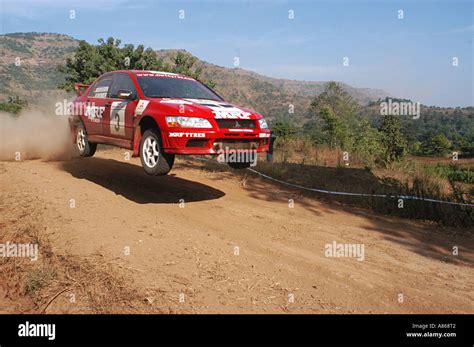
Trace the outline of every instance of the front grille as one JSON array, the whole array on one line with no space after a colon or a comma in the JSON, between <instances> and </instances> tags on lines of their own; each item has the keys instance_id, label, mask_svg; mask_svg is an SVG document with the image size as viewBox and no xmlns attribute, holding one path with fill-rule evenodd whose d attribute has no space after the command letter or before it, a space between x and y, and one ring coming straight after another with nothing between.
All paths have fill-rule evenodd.
<instances>
[{"instance_id":1,"label":"front grille","mask_svg":"<svg viewBox=\"0 0 474 347\"><path fill-rule=\"evenodd\" d=\"M207 142L207 140L205 140L191 139L187 141L186 147L205 147Z\"/></svg>"},{"instance_id":2,"label":"front grille","mask_svg":"<svg viewBox=\"0 0 474 347\"><path fill-rule=\"evenodd\" d=\"M219 127L225 129L255 129L256 125L255 120L233 119L218 119L216 121Z\"/></svg>"},{"instance_id":3,"label":"front grille","mask_svg":"<svg viewBox=\"0 0 474 347\"><path fill-rule=\"evenodd\" d=\"M259 143L258 141L240 140L217 140L214 144L214 149L217 150L221 150L225 151L230 150L257 150L259 147Z\"/></svg>"}]
</instances>

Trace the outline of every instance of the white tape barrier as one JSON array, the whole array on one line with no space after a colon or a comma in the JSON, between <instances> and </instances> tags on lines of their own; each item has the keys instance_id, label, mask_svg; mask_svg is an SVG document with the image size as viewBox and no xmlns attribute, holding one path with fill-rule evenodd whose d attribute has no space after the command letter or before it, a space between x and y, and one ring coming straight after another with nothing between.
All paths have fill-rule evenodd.
<instances>
[{"instance_id":1,"label":"white tape barrier","mask_svg":"<svg viewBox=\"0 0 474 347\"><path fill-rule=\"evenodd\" d=\"M294 184L277 179L264 174L257 171L251 168L246 169L260 176L279 183L287 186L304 190L321 193L327 194L349 196L359 196L379 198L394 198L410 200L417 200L437 203L453 205L474 207L474 204L453 202L428 198L416 197L417 196L396 195L378 194L358 193L344 192L334 191L312 188L305 187L300 185ZM219 162L210 160L203 158L195 158L199 160L220 164L224 164Z\"/></svg>"},{"instance_id":2,"label":"white tape barrier","mask_svg":"<svg viewBox=\"0 0 474 347\"><path fill-rule=\"evenodd\" d=\"M395 198L411 200L418 200L439 203L455 205L466 206L474 206L474 204L465 203L461 203L439 200L427 198L423 198L414 196L398 195L375 194L359 193L343 192L333 191L311 188L309 188L295 184L290 183L279 180L259 172L253 169L248 168L248 170L273 181L292 187L305 190L322 193L328 194L350 196L360 196L382 198Z\"/></svg>"}]
</instances>

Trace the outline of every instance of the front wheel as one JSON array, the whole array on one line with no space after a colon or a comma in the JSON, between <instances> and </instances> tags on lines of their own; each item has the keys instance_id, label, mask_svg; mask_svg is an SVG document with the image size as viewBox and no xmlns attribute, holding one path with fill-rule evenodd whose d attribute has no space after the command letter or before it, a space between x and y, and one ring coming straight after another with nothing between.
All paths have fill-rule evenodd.
<instances>
[{"instance_id":1,"label":"front wheel","mask_svg":"<svg viewBox=\"0 0 474 347\"><path fill-rule=\"evenodd\" d=\"M88 140L88 136L85 128L83 124L79 124L77 127L76 132L76 144L78 149L81 156L86 157L92 156L94 155L96 151L97 145L96 143L90 143Z\"/></svg>"},{"instance_id":2,"label":"front wheel","mask_svg":"<svg viewBox=\"0 0 474 347\"><path fill-rule=\"evenodd\" d=\"M166 175L170 171L173 166L175 157L173 154L166 154L162 149L159 132L155 129L149 129L144 132L140 142L140 157L142 165L146 173L152 175Z\"/></svg>"}]
</instances>

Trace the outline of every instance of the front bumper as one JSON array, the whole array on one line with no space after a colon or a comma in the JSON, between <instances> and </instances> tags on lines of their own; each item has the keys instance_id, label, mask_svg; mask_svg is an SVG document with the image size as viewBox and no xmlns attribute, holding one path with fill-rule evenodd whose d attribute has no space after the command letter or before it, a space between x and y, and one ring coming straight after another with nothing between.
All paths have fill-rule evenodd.
<instances>
[{"instance_id":1,"label":"front bumper","mask_svg":"<svg viewBox=\"0 0 474 347\"><path fill-rule=\"evenodd\" d=\"M192 155L218 154L223 152L236 151L246 151L267 152L269 148L270 131L266 129L218 129L175 128L162 133L163 147L165 153Z\"/></svg>"}]
</instances>

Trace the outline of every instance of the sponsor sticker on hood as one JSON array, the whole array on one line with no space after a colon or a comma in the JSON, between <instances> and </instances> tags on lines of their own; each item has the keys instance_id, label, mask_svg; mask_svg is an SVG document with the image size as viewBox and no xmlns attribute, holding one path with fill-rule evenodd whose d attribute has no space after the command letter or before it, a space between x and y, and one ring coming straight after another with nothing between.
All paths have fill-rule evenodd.
<instances>
[{"instance_id":1,"label":"sponsor sticker on hood","mask_svg":"<svg viewBox=\"0 0 474 347\"><path fill-rule=\"evenodd\" d=\"M229 104L211 100L191 99L187 99L187 100L201 105L210 108L215 115L215 119L250 119L251 113Z\"/></svg>"}]
</instances>

